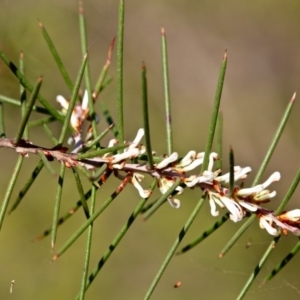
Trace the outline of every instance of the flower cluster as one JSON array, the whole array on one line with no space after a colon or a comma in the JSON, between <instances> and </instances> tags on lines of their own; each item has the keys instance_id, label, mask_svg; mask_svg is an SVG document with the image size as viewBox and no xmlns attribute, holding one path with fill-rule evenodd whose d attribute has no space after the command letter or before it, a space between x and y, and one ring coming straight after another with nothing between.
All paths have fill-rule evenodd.
<instances>
[{"instance_id":1,"label":"flower cluster","mask_svg":"<svg viewBox=\"0 0 300 300\"><path fill-rule=\"evenodd\" d=\"M138 191L139 195L143 198L149 197L151 192L144 189L141 185L145 173L157 178L160 191L163 195L172 187L179 177L181 184L175 189L175 193L179 195L183 193L185 188L191 188L200 187L208 196L212 216L219 216L218 207L227 209L230 214L230 219L234 222L238 222L250 214L256 214L259 219L260 227L267 230L270 235L277 236L282 232L286 234L288 230L296 235L300 230L300 209L296 209L276 216L273 211L262 207L261 204L266 203L276 196L276 191L271 191L267 189L272 183L280 180L280 172L275 172L263 183L250 188L242 188L239 186L235 186L231 194L228 187L230 175L229 173L220 176L221 170L213 170L214 161L218 159L217 153L210 153L208 168L201 175L189 175L188 173L202 164L204 159L204 152L197 153L194 151L190 151L180 160L177 152L173 152L170 156L165 157L150 170L145 164L128 163L128 160L137 159L146 151L144 146L139 144L144 134L144 129L139 129L137 136L121 154L108 154L101 157L97 157L85 160L79 163L89 169L94 169L95 162L102 163L106 163L109 169L113 169L116 176L121 179L125 179L119 172L124 171L127 176L131 176L131 182ZM246 167L234 166L234 181L244 180L251 171L251 167ZM171 195L167 199L172 207L176 208L180 208L180 200ZM109 147L117 144L118 140L114 139L110 142Z\"/></svg>"},{"instance_id":2,"label":"flower cluster","mask_svg":"<svg viewBox=\"0 0 300 300\"><path fill-rule=\"evenodd\" d=\"M268 233L274 236L290 231L295 234L299 233L300 229L300 209L296 209L288 212L284 212L277 216L275 216L274 212L261 206L261 204L268 202L276 195L276 191L271 191L267 189L272 183L280 180L280 172L275 172L263 183L250 188L241 188L236 185L231 193L228 187L230 175L229 173L220 176L221 170L213 170L214 161L218 159L217 153L210 153L208 167L201 175L190 175L187 173L202 165L204 158L204 152L189 151L183 158L179 159L178 153L174 152L169 156L165 157L150 170L146 165L140 164L128 163L128 160L137 159L147 151L140 143L144 135L144 129L139 129L136 137L123 152L115 155L109 154L77 162L87 169L92 171L97 166L106 163L108 169L113 170L116 177L124 181L124 177L119 171L124 171L142 198L149 198L151 190L145 190L141 185L145 173L157 178L160 191L163 195L173 186L178 178L180 178L180 185L176 187L175 194L179 195L183 193L185 188L191 188L200 187L208 196L212 216L219 216L218 207L227 209L230 214L230 219L234 222L240 221L249 214L255 213L259 219L259 224L262 229L266 229ZM70 120L71 126L75 129L76 133L74 137L75 143L75 147L72 153L78 152L83 144L81 133L84 121L89 118L88 101L88 94L86 90L81 103L75 106ZM246 167L234 166L234 182L245 179L251 171L250 166ZM166 198L172 207L176 208L180 208L180 200L171 195ZM69 103L64 97L59 95L57 101L62 107L64 112L68 109ZM112 147L118 144L118 140L112 139L107 147ZM88 128L87 139L91 138L91 127Z\"/></svg>"}]
</instances>

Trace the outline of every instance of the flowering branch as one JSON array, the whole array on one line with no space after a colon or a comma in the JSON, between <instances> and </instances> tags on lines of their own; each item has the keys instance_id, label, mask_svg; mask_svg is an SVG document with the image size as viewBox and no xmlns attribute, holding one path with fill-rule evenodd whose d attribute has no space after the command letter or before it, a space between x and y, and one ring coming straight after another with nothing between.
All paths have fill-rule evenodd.
<instances>
[{"instance_id":1,"label":"flowering branch","mask_svg":"<svg viewBox=\"0 0 300 300\"><path fill-rule=\"evenodd\" d=\"M114 175L118 178L122 180L130 178L130 181L138 191L139 195L143 198L148 198L151 192L142 188L141 183L144 178L144 173L158 179L158 185L162 194L165 194L179 177L181 183L175 190L177 195L183 194L184 188L200 188L208 195L212 216L218 216L219 214L217 207L226 208L230 213L230 218L233 222L237 222L251 214L256 214L259 219L259 223L260 227L267 230L270 235L277 236L282 232L285 234L289 231L294 234L298 234L300 230L300 209L284 212L276 216L272 210L267 209L260 205L268 202L276 196L276 191L271 191L267 189L272 183L280 180L280 172L275 172L263 183L250 188L242 188L239 186L235 186L232 195L228 188L230 177L229 173L221 175L221 169L213 171L213 167L214 161L218 159L217 153L212 152L209 156L209 161L208 168L200 175L190 175L189 172L202 165L204 157L204 152L197 153L194 151L190 151L181 159L178 158L178 153L174 152L171 155L164 158L151 169L145 164L128 162L134 158L142 161L141 157L146 151L144 145L139 144L144 134L144 129L139 129L137 136L133 142L123 144L124 152L119 154L113 154L115 147L119 142L115 139L110 141L108 148L104 149L107 153L103 155L99 155L89 158L89 154L94 152L88 152L84 154L73 153L67 153L67 148L59 145L51 149L38 146L24 140L20 140L19 144L15 144L13 139L0 139L0 147L15 149L17 153L26 156L30 153L37 154L41 152L45 154L46 158L50 161L56 160L65 164L66 167L75 167L79 165L87 169L93 171L106 164L106 172L114 171ZM234 182L240 180L244 180L251 171L251 167L246 167L234 166ZM167 198L171 206L175 208L180 208L180 201L171 195Z\"/></svg>"}]
</instances>

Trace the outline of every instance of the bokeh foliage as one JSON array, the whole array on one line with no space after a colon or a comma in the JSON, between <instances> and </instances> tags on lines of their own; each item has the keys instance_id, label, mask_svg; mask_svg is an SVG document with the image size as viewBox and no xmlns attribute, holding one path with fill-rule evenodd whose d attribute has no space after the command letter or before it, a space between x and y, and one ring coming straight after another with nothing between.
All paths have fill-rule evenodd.
<instances>
[{"instance_id":1,"label":"bokeh foliage","mask_svg":"<svg viewBox=\"0 0 300 300\"><path fill-rule=\"evenodd\" d=\"M208 1L174 1L170 4L153 1L149 3L132 1L126 5L124 94L126 139L132 139L142 123L140 92L140 61L147 61L148 86L153 148L160 152L167 152L164 132L163 91L160 58L160 27L163 23L168 33L169 60L174 132L174 147L181 154L192 148L203 151L206 137L219 66L219 59L225 47L229 49L231 58L222 103L224 118L224 143L234 147L236 160L242 165L249 165L255 170L259 165L292 92L299 87L299 54L300 42L297 38L299 23L296 12L299 4L263 1L253 4L228 2L215 5ZM0 282L1 293L8 293L11 279L17 280L12 297L27 299L32 296L52 299L57 297L72 298L77 293L83 263L85 238L81 238L65 257L52 264L48 263L51 258L49 239L37 244L30 243L33 237L50 224L55 197L56 182L44 171L22 205L6 219L1 234L2 243L0 255L1 265L6 271ZM74 81L81 61L77 9L73 1L26 1L26 6L22 1L2 2L0 43L3 49L14 61L18 61L19 49L24 51L26 73L33 83L40 74L44 75L43 94L54 102L56 94L70 95L62 79L41 35L36 18L40 19L49 31ZM272 237L256 229L256 223L223 260L217 260L217 254L238 226L229 223L203 244L187 254L173 260L156 291L154 298L192 299L222 296L229 299L235 297ZM137 222L106 265L106 269L89 291L86 297L92 299L100 295L108 299L141 299L179 230L199 198L192 193L185 193L180 211L165 206L146 223ZM92 77L95 81L106 58L107 48L117 29L117 3L85 1L88 30ZM91 265L96 263L137 203L136 191L129 189L96 221ZM300 141L298 132L299 122L298 113L294 113L269 167L270 171L279 170L282 174L277 200L282 198L298 168ZM258 285L253 287L248 299L281 294L296 298L297 294L287 283L297 284L297 256L293 265L289 265L273 282L259 290ZM1 188L4 192L17 155L1 148ZM19 91L18 83L1 62L1 93L17 98ZM78 198L72 175L69 171L64 184L62 210L68 209ZM196 220L187 237L191 238L216 221L207 213L207 207ZM18 109L5 106L7 135L12 137L17 129ZM57 243L63 243L85 218L80 213L58 234ZM266 269L271 270L275 263L284 256L294 242L293 237L287 237L274 254ZM115 116L116 80L102 95ZM35 143L52 146L42 131L37 128L30 137ZM39 158L33 157L26 160L20 178L27 178ZM295 207L299 198L299 190L289 205ZM180 289L173 289L173 285L179 279L184 283ZM102 192L104 200L112 190L105 187ZM251 239L253 245L247 250L244 244ZM18 181L15 193L24 185ZM299 103L294 110L299 112ZM116 70L114 58L112 68ZM131 292L124 296L124 290Z\"/></svg>"}]
</instances>

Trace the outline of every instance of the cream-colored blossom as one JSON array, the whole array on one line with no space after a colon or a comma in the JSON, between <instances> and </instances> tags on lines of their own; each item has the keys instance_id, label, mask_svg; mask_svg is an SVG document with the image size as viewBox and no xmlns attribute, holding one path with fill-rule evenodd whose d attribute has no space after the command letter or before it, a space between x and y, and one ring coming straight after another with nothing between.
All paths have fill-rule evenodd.
<instances>
[{"instance_id":1,"label":"cream-colored blossom","mask_svg":"<svg viewBox=\"0 0 300 300\"><path fill-rule=\"evenodd\" d=\"M261 215L259 219L259 224L262 229L266 229L270 235L274 236L278 236L281 232L280 229L274 226L274 222L272 216L270 215Z\"/></svg>"}]
</instances>

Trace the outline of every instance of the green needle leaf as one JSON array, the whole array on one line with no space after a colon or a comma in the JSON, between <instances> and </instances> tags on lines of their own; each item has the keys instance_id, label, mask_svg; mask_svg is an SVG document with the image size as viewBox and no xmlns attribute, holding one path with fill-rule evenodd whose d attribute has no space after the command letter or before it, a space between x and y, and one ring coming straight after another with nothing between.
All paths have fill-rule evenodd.
<instances>
[{"instance_id":1,"label":"green needle leaf","mask_svg":"<svg viewBox=\"0 0 300 300\"><path fill-rule=\"evenodd\" d=\"M202 165L200 175L207 169L208 165L209 155L211 151L212 146L216 129L217 129L217 144L220 150L219 157L220 161L217 169L221 169L222 165L222 156L221 158L222 152L222 127L223 123L222 116L219 111L221 98L226 71L227 65L227 50L225 53L221 65L217 87L216 92L213 108L211 119L210 127L205 149L205 153L204 160ZM208 232L209 235L226 222L230 214L225 214L222 218L215 223L213 227L212 227L206 231L199 237L190 244L184 247L179 253L182 253L187 251L195 246L199 243L206 237Z\"/></svg>"},{"instance_id":2,"label":"green needle leaf","mask_svg":"<svg viewBox=\"0 0 300 300\"><path fill-rule=\"evenodd\" d=\"M45 122L43 125L44 132L45 131L55 145L59 144L58 143L58 141L55 137L50 129Z\"/></svg>"},{"instance_id":3,"label":"green needle leaf","mask_svg":"<svg viewBox=\"0 0 300 300\"><path fill-rule=\"evenodd\" d=\"M40 77L37 82L36 86L34 88L30 98L26 106L26 110L22 118L22 120L16 137L14 143L17 145L20 141L22 137L29 118L34 104L37 96L39 92L42 82L42 77Z\"/></svg>"},{"instance_id":4,"label":"green needle leaf","mask_svg":"<svg viewBox=\"0 0 300 300\"><path fill-rule=\"evenodd\" d=\"M43 163L53 177L56 177L57 175L56 171L54 170L52 166L48 160L46 156L42 151L38 151L39 157L40 155L42 162L43 160Z\"/></svg>"},{"instance_id":5,"label":"green needle leaf","mask_svg":"<svg viewBox=\"0 0 300 300\"><path fill-rule=\"evenodd\" d=\"M5 95L0 95L0 100L6 103L11 104L17 106L21 106L22 103L19 100L13 99L9 97L3 96ZM43 107L33 106L32 110L34 111L42 114L51 115L49 111L45 108ZM57 113L63 116L60 112ZM58 118L53 117L56 119Z\"/></svg>"},{"instance_id":6,"label":"green needle leaf","mask_svg":"<svg viewBox=\"0 0 300 300\"><path fill-rule=\"evenodd\" d=\"M223 139L223 115L221 111L219 111L218 115L216 131L216 152L218 155L219 159L217 160L215 165L217 170L219 169L222 170L222 157Z\"/></svg>"},{"instance_id":7,"label":"green needle leaf","mask_svg":"<svg viewBox=\"0 0 300 300\"><path fill-rule=\"evenodd\" d=\"M205 149L205 154L203 163L201 169L201 174L206 170L208 165L209 157L211 150L215 132L219 111L223 87L225 76L227 64L227 52L226 50L221 65L221 67L218 81L217 88L212 113L210 126Z\"/></svg>"},{"instance_id":8,"label":"green needle leaf","mask_svg":"<svg viewBox=\"0 0 300 300\"><path fill-rule=\"evenodd\" d=\"M298 185L300 180L300 169L299 169L290 187L283 200L280 204L279 206L274 213L274 215L278 215L282 212L289 201L290 200Z\"/></svg>"},{"instance_id":9,"label":"green needle leaf","mask_svg":"<svg viewBox=\"0 0 300 300\"><path fill-rule=\"evenodd\" d=\"M173 151L173 141L172 128L171 107L170 93L169 80L168 62L167 43L165 31L164 27L163 26L161 29L161 39L162 59L163 79L164 87L165 109L166 115L165 120L166 118L167 143L168 151L168 155L171 155Z\"/></svg>"},{"instance_id":10,"label":"green needle leaf","mask_svg":"<svg viewBox=\"0 0 300 300\"><path fill-rule=\"evenodd\" d=\"M78 94L81 83L86 65L87 61L87 53L84 57L81 65L79 71L72 94L71 98L62 128L59 140L59 144L63 144L64 141L69 127L70 121L73 111Z\"/></svg>"},{"instance_id":11,"label":"green needle leaf","mask_svg":"<svg viewBox=\"0 0 300 300\"><path fill-rule=\"evenodd\" d=\"M57 233L57 226L59 215L60 206L61 202L61 198L64 180L65 170L65 165L62 163L61 162L60 174L59 174L57 190L56 194L56 198L53 216L52 230L51 243L51 251L53 252L55 244Z\"/></svg>"},{"instance_id":12,"label":"green needle leaf","mask_svg":"<svg viewBox=\"0 0 300 300\"><path fill-rule=\"evenodd\" d=\"M272 271L268 276L264 279L263 284L267 281L271 280L278 272L282 270L285 265L293 258L294 258L297 253L300 249L300 237L298 242L288 254Z\"/></svg>"},{"instance_id":13,"label":"green needle leaf","mask_svg":"<svg viewBox=\"0 0 300 300\"><path fill-rule=\"evenodd\" d=\"M25 88L20 83L20 91L21 109L21 113L23 119L26 114L26 111L27 97ZM23 52L20 52L19 64L20 70L24 75L24 57ZM28 139L29 135L28 128L28 122L25 127L23 135L20 137L24 136L24 139Z\"/></svg>"},{"instance_id":14,"label":"green needle leaf","mask_svg":"<svg viewBox=\"0 0 300 300\"><path fill-rule=\"evenodd\" d=\"M266 250L264 254L255 268L248 280L246 284L243 288L240 294L238 295L237 300L241 300L246 294L246 293L250 287L254 280L257 276L260 271L272 252L275 248L281 236L279 234L279 236L274 238Z\"/></svg>"},{"instance_id":15,"label":"green needle leaf","mask_svg":"<svg viewBox=\"0 0 300 300\"><path fill-rule=\"evenodd\" d=\"M234 153L232 148L230 146L229 157L229 167L230 171L229 186L229 194L231 198L233 196L234 188Z\"/></svg>"},{"instance_id":16,"label":"green needle leaf","mask_svg":"<svg viewBox=\"0 0 300 300\"><path fill-rule=\"evenodd\" d=\"M88 234L86 248L85 259L82 277L81 285L81 289L79 299L82 300L84 299L86 290L86 283L88 275L88 271L91 253L91 248L93 229L93 223L91 223L88 230ZM95 206L96 198L96 187L93 186L92 189L91 206L90 210L91 214L93 214Z\"/></svg>"},{"instance_id":17,"label":"green needle leaf","mask_svg":"<svg viewBox=\"0 0 300 300\"><path fill-rule=\"evenodd\" d=\"M282 134L286 124L288 120L295 102L296 97L296 93L294 93L288 105L280 122L274 137L269 148L263 161L255 177L253 184L253 186L259 183L266 168L273 154Z\"/></svg>"},{"instance_id":18,"label":"green needle leaf","mask_svg":"<svg viewBox=\"0 0 300 300\"><path fill-rule=\"evenodd\" d=\"M28 126L29 128L39 126L45 124L46 124L56 121L56 120L53 116L49 116L49 117L42 118L37 120L35 120L28 122Z\"/></svg>"},{"instance_id":19,"label":"green needle leaf","mask_svg":"<svg viewBox=\"0 0 300 300\"><path fill-rule=\"evenodd\" d=\"M17 198L13 204L9 212L9 214L15 210L22 200L33 183L37 177L44 166L44 163L41 159L38 164L34 170L33 171L30 178L29 179L26 183L22 190L19 193Z\"/></svg>"},{"instance_id":20,"label":"green needle leaf","mask_svg":"<svg viewBox=\"0 0 300 300\"><path fill-rule=\"evenodd\" d=\"M86 218L89 218L90 215L89 210L87 203L85 199L85 197L81 181L79 176L75 168L72 168L73 172L77 187L80 197L81 203L82 201L82 206L84 210L84 212L86 216Z\"/></svg>"},{"instance_id":21,"label":"green needle leaf","mask_svg":"<svg viewBox=\"0 0 300 300\"><path fill-rule=\"evenodd\" d=\"M115 151L121 150L129 146L131 144L124 143L126 144L118 145L111 147L106 148L93 151L87 152L88 153L77 154L74 158L74 159L79 160L88 158L92 158L97 156L101 156L107 153L111 153Z\"/></svg>"},{"instance_id":22,"label":"green needle leaf","mask_svg":"<svg viewBox=\"0 0 300 300\"><path fill-rule=\"evenodd\" d=\"M96 100L103 87L104 81L106 78L107 73L110 65L111 63L111 59L114 46L115 42L115 38L114 38L111 43L109 49L106 62L102 69L99 77L97 82L93 93L93 97L94 101Z\"/></svg>"},{"instance_id":23,"label":"green needle leaf","mask_svg":"<svg viewBox=\"0 0 300 300\"><path fill-rule=\"evenodd\" d=\"M205 201L206 195L204 194L199 201L189 218L184 226L179 233L167 256L163 262L151 285L148 290L144 299L144 300L148 300L151 296L160 279L162 276L168 265L175 253L180 243L184 237L186 233L192 224L197 215Z\"/></svg>"},{"instance_id":24,"label":"green needle leaf","mask_svg":"<svg viewBox=\"0 0 300 300\"><path fill-rule=\"evenodd\" d=\"M90 142L84 147L80 150L80 153L85 153L92 148L98 144L107 134L112 128L115 125L113 124L111 125L100 134L100 135Z\"/></svg>"},{"instance_id":25,"label":"green needle leaf","mask_svg":"<svg viewBox=\"0 0 300 300\"><path fill-rule=\"evenodd\" d=\"M95 219L107 208L109 204L111 204L114 199L119 195L124 188L126 184L127 184L129 179L127 179L122 182L119 186L111 195L102 205L89 219L85 221L82 225L71 237L61 248L52 259L52 262L56 260L77 240L84 231L88 228L90 224L92 224Z\"/></svg>"},{"instance_id":26,"label":"green needle leaf","mask_svg":"<svg viewBox=\"0 0 300 300\"><path fill-rule=\"evenodd\" d=\"M64 79L70 91L74 90L73 89L73 84L69 76L55 47L48 33L43 24L39 21L38 20L39 26L40 28L47 44L58 67L60 72Z\"/></svg>"},{"instance_id":27,"label":"green needle leaf","mask_svg":"<svg viewBox=\"0 0 300 300\"><path fill-rule=\"evenodd\" d=\"M118 134L117 138L119 139L120 143L124 143L124 131L123 108L123 53L124 25L124 0L120 0L119 9L118 23L117 46L117 98L118 130Z\"/></svg>"},{"instance_id":28,"label":"green needle leaf","mask_svg":"<svg viewBox=\"0 0 300 300\"><path fill-rule=\"evenodd\" d=\"M201 242L208 237L213 233L226 222L229 218L230 213L226 213L226 214L222 216L222 218L217 221L214 225L204 232L196 239L189 244L183 247L177 254L178 255L182 254L190 250L196 246Z\"/></svg>"},{"instance_id":29,"label":"green needle leaf","mask_svg":"<svg viewBox=\"0 0 300 300\"><path fill-rule=\"evenodd\" d=\"M71 208L61 217L59 219L57 224L59 226L66 222L69 218L75 214L82 205L82 201L80 200L78 200L75 205ZM52 232L52 227L49 227L40 235L35 238L34 241L39 241L46 237L47 236ZM85 200L88 201L91 196L92 192L92 189L91 189L87 191L84 196ZM100 179L97 183L96 189L97 189L102 186L105 182L100 177ZM111 174L111 171L110 171L105 174L107 180Z\"/></svg>"},{"instance_id":30,"label":"green needle leaf","mask_svg":"<svg viewBox=\"0 0 300 300\"><path fill-rule=\"evenodd\" d=\"M142 69L142 93L143 113L144 126L145 134L145 138L147 155L149 159L148 164L149 162L149 168L153 170L153 163L152 152L151 143L150 132L149 119L148 104L147 85L146 68L145 64L143 64Z\"/></svg>"},{"instance_id":31,"label":"green needle leaf","mask_svg":"<svg viewBox=\"0 0 300 300\"><path fill-rule=\"evenodd\" d=\"M101 109L103 114L106 119L107 124L111 126L112 124L113 126L114 122L108 109L107 108L107 107L104 101L101 101L100 104ZM114 136L117 137L118 137L118 131L117 126L115 126L112 128Z\"/></svg>"},{"instance_id":32,"label":"green needle leaf","mask_svg":"<svg viewBox=\"0 0 300 300\"><path fill-rule=\"evenodd\" d=\"M149 197L145 199L141 199L139 203L136 207L133 212L130 216L127 221L113 240L109 247L107 249L95 268L93 270L85 284L85 291L89 288L92 283L104 265L107 261L114 250L118 245L140 213L147 200L148 200L150 196ZM157 184L157 179L154 179L152 183L150 189L152 193ZM75 298L78 299L78 296Z\"/></svg>"},{"instance_id":33,"label":"green needle leaf","mask_svg":"<svg viewBox=\"0 0 300 300\"><path fill-rule=\"evenodd\" d=\"M33 91L33 87L26 78L11 61L7 58L5 54L0 50L0 57L9 68L15 76L19 79L21 84L28 90L32 93ZM43 97L39 94L38 94L37 98L42 105L48 110L50 114L56 118L58 120L62 122L64 121L64 116L58 113L58 111L52 107L52 105Z\"/></svg>"},{"instance_id":34,"label":"green needle leaf","mask_svg":"<svg viewBox=\"0 0 300 300\"><path fill-rule=\"evenodd\" d=\"M86 89L88 94L89 114L91 119L91 123L93 131L93 135L94 137L98 136L97 124L96 119L96 114L94 106L94 102L92 100L92 86L91 81L90 68L89 61L87 61L85 73L85 79ZM84 15L83 5L83 1L79 1L79 21L80 31L82 54L88 53L88 46L86 28L86 23Z\"/></svg>"},{"instance_id":35,"label":"green needle leaf","mask_svg":"<svg viewBox=\"0 0 300 300\"><path fill-rule=\"evenodd\" d=\"M4 218L9 202L11 195L13 190L20 171L24 157L21 155L19 155L17 162L7 188L2 204L0 212L0 230L1 230Z\"/></svg>"},{"instance_id":36,"label":"green needle leaf","mask_svg":"<svg viewBox=\"0 0 300 300\"><path fill-rule=\"evenodd\" d=\"M0 138L4 138L6 137L5 132L4 120L3 115L3 104L4 103L0 102Z\"/></svg>"}]
</instances>

